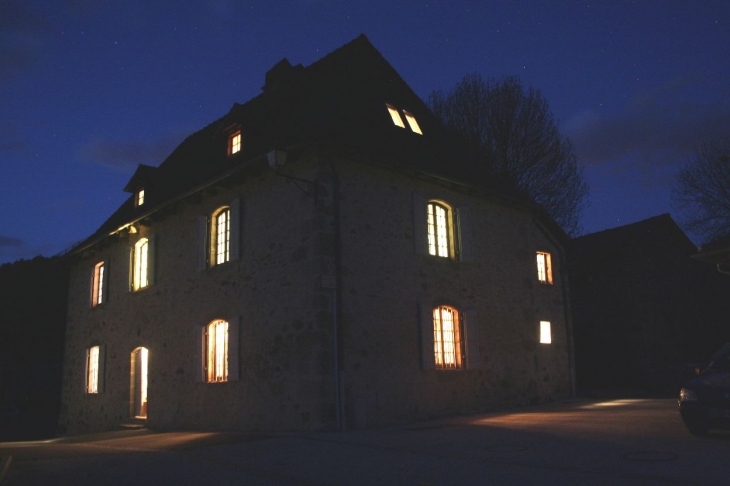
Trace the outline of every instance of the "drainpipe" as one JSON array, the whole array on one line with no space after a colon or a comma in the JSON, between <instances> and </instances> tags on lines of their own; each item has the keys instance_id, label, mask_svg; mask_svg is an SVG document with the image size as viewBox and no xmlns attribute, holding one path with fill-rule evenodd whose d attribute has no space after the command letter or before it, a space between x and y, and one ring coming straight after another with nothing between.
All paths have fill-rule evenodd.
<instances>
[{"instance_id":1,"label":"drainpipe","mask_svg":"<svg viewBox=\"0 0 730 486\"><path fill-rule=\"evenodd\" d=\"M337 430L342 431L347 429L345 415L344 372L342 368L343 357L342 332L342 274L341 251L341 235L339 178L333 162L330 162L331 179L335 245L334 250L335 277L332 304L333 348L333 358L335 390L334 403L335 407Z\"/></svg>"}]
</instances>

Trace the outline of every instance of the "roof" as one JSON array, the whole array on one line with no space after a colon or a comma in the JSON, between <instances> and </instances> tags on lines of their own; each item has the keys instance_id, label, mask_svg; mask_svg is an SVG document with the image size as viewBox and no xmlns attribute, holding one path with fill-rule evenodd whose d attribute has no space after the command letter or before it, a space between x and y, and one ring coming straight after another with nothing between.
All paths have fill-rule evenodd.
<instances>
[{"instance_id":1,"label":"roof","mask_svg":"<svg viewBox=\"0 0 730 486\"><path fill-rule=\"evenodd\" d=\"M678 245L687 251L688 256L696 250L695 246L667 212L641 221L575 238L568 245L573 259L589 255L601 255L607 259L613 255L641 250L650 252L655 249L658 242L674 241Z\"/></svg>"},{"instance_id":2,"label":"roof","mask_svg":"<svg viewBox=\"0 0 730 486\"><path fill-rule=\"evenodd\" d=\"M692 257L700 260L724 265L730 263L730 234L723 236L715 239L700 247L697 254Z\"/></svg>"},{"instance_id":3,"label":"roof","mask_svg":"<svg viewBox=\"0 0 730 486\"><path fill-rule=\"evenodd\" d=\"M267 72L262 93L243 104L236 103L227 114L186 138L156 169L141 165L125 188L129 192L145 187L145 205L136 208L132 196L89 238L71 251L77 252L113 233L123 226L146 217L165 206L224 178L247 171L266 170L265 155L274 148L290 150L314 145L343 155L353 155L370 163L465 181L481 180L480 187L504 198L530 206L524 196L494 176L475 173L476 164L469 164L469 154L439 124L426 105L411 89L364 35L360 36L307 67L293 66L285 58ZM423 132L423 136L394 126L386 108L386 103L414 114ZM227 142L229 135L240 129L242 138L242 150L233 156L228 155Z\"/></svg>"}]
</instances>

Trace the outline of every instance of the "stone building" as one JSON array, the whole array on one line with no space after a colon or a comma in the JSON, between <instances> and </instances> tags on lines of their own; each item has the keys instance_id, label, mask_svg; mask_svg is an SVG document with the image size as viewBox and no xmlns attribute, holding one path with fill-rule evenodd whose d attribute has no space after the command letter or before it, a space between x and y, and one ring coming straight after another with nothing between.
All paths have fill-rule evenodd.
<instances>
[{"instance_id":1,"label":"stone building","mask_svg":"<svg viewBox=\"0 0 730 486\"><path fill-rule=\"evenodd\" d=\"M297 430L359 428L556 399L572 394L572 343L561 231L540 211L497 180L480 174L448 134L443 133L427 108L367 39L361 36L306 68L283 60L267 72L262 93L186 139L158 168L140 166L125 188L132 195L97 232L73 250L60 429L65 433L110 429L134 420L161 429Z\"/></svg>"}]
</instances>

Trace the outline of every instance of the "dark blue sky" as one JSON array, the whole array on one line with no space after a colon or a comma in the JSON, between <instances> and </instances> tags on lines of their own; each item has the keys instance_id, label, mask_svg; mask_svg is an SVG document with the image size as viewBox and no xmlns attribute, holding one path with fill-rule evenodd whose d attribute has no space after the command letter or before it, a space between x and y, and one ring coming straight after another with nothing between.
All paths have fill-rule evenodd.
<instances>
[{"instance_id":1,"label":"dark blue sky","mask_svg":"<svg viewBox=\"0 0 730 486\"><path fill-rule=\"evenodd\" d=\"M582 221L588 233L670 212L669 189L678 165L702 142L730 135L730 1L558 1L382 1L344 2L340 0L160 2L81 0L55 1L0 0L0 263L59 252L94 232L127 196L122 190L138 163L157 165L188 135L225 114L235 102L244 102L260 93L266 71L283 57L306 66L363 33L424 100L433 89L450 89L465 73L477 72L486 77L520 76L524 84L540 88L564 130L572 139L591 186L590 204Z\"/></svg>"}]
</instances>

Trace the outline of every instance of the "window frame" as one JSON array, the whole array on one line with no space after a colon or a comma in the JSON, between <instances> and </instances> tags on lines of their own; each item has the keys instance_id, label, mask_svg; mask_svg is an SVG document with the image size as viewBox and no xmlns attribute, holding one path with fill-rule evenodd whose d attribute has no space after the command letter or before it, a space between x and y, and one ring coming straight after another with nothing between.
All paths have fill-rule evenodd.
<instances>
[{"instance_id":1,"label":"window frame","mask_svg":"<svg viewBox=\"0 0 730 486\"><path fill-rule=\"evenodd\" d=\"M86 353L84 379L84 392L88 395L98 395L104 391L105 363L105 345L101 344L86 347Z\"/></svg>"},{"instance_id":2,"label":"window frame","mask_svg":"<svg viewBox=\"0 0 730 486\"><path fill-rule=\"evenodd\" d=\"M412 132L417 133L415 134L424 135L414 115L406 110L403 110L403 113L410 128Z\"/></svg>"},{"instance_id":3,"label":"window frame","mask_svg":"<svg viewBox=\"0 0 730 486\"><path fill-rule=\"evenodd\" d=\"M228 206L223 206L214 211L211 216L210 233L209 237L211 242L210 247L209 263L211 267L231 261L231 208ZM220 217L225 214L225 221L222 223L226 226L224 230L226 240L222 246L220 241L221 231L221 224Z\"/></svg>"},{"instance_id":4,"label":"window frame","mask_svg":"<svg viewBox=\"0 0 730 486\"><path fill-rule=\"evenodd\" d=\"M202 271L228 262L239 260L241 256L241 215L243 210L241 198L235 198L230 201L230 205L226 206L219 206L213 211L205 215L198 216L198 257L197 268ZM216 253L217 241L217 216L227 209L229 221L228 228L228 256L224 261L218 262Z\"/></svg>"},{"instance_id":5,"label":"window frame","mask_svg":"<svg viewBox=\"0 0 730 486\"><path fill-rule=\"evenodd\" d=\"M429 303L419 303L420 311L421 343L421 369L426 370L449 371L459 371L480 368L480 350L478 332L478 323L477 312L475 308L464 308L446 303L442 301L436 305ZM449 308L457 313L459 339L460 367L445 367L438 364L437 350L438 345L436 337L438 332L433 313L441 308Z\"/></svg>"},{"instance_id":6,"label":"window frame","mask_svg":"<svg viewBox=\"0 0 730 486\"><path fill-rule=\"evenodd\" d=\"M405 129L405 124L398 109L392 105L386 103L386 106L389 113L394 126Z\"/></svg>"},{"instance_id":7,"label":"window frame","mask_svg":"<svg viewBox=\"0 0 730 486\"><path fill-rule=\"evenodd\" d=\"M228 156L232 156L237 154L242 151L242 134L241 130L237 130L229 135L228 140Z\"/></svg>"},{"instance_id":8,"label":"window frame","mask_svg":"<svg viewBox=\"0 0 730 486\"><path fill-rule=\"evenodd\" d=\"M156 272L155 273L156 261L156 235L149 235L146 237L139 238L134 244L129 247L129 288L130 292L139 292L152 286L155 282Z\"/></svg>"},{"instance_id":9,"label":"window frame","mask_svg":"<svg viewBox=\"0 0 730 486\"><path fill-rule=\"evenodd\" d=\"M462 262L470 262L474 260L472 236L471 210L469 206L454 206L442 198L427 198L419 193L413 192L413 237L416 254L425 256L431 259L444 261L448 260ZM448 225L447 229L450 239L448 257L432 255L429 248L429 235L428 204L436 203L449 209L447 216Z\"/></svg>"},{"instance_id":10,"label":"window frame","mask_svg":"<svg viewBox=\"0 0 730 486\"><path fill-rule=\"evenodd\" d=\"M239 357L241 318L238 317L234 319L217 318L207 323L195 326L194 365L194 381L204 383L224 383L240 380L240 366ZM224 354L226 358L225 363L225 379L216 379L215 369L210 369L211 358L216 356L211 353L209 342L211 326L220 322L227 323L225 343L226 348Z\"/></svg>"},{"instance_id":11,"label":"window frame","mask_svg":"<svg viewBox=\"0 0 730 486\"><path fill-rule=\"evenodd\" d=\"M460 370L464 368L463 355L464 355L461 330L462 322L459 311L453 307L445 305L441 305L434 308L432 312L433 317L434 337L434 348L435 368L441 370Z\"/></svg>"},{"instance_id":12,"label":"window frame","mask_svg":"<svg viewBox=\"0 0 730 486\"><path fill-rule=\"evenodd\" d=\"M442 201L436 200L429 200L426 205L427 223L428 252L430 256L441 258L456 258L454 239L454 222L453 211L450 205ZM443 225L439 224L440 217L443 218ZM442 217L438 213L439 211L443 212ZM446 253L442 255L442 247Z\"/></svg>"},{"instance_id":13,"label":"window frame","mask_svg":"<svg viewBox=\"0 0 730 486\"><path fill-rule=\"evenodd\" d=\"M537 277L539 282L544 285L553 285L553 274L551 253L544 251L536 251L536 259Z\"/></svg>"},{"instance_id":14,"label":"window frame","mask_svg":"<svg viewBox=\"0 0 730 486\"><path fill-rule=\"evenodd\" d=\"M145 201L145 190L143 187L138 189L135 193L135 207L140 207L144 205Z\"/></svg>"},{"instance_id":15,"label":"window frame","mask_svg":"<svg viewBox=\"0 0 730 486\"><path fill-rule=\"evenodd\" d=\"M94 308L106 303L108 296L108 264L106 260L102 260L94 265L91 272L91 287L90 304L92 308Z\"/></svg>"},{"instance_id":16,"label":"window frame","mask_svg":"<svg viewBox=\"0 0 730 486\"><path fill-rule=\"evenodd\" d=\"M229 338L229 322L222 319L216 319L207 325L205 329L205 361L206 365L205 376L207 383L214 383L227 382L229 373L229 358L228 354L229 350L228 342Z\"/></svg>"},{"instance_id":17,"label":"window frame","mask_svg":"<svg viewBox=\"0 0 730 486\"><path fill-rule=\"evenodd\" d=\"M539 340L540 344L552 344L552 326L551 321L540 320L540 325L539 334Z\"/></svg>"}]
</instances>

